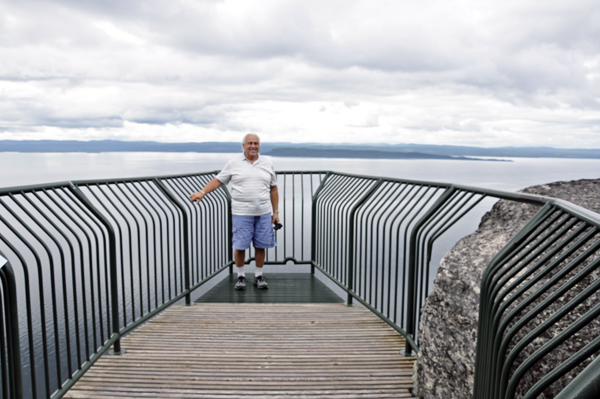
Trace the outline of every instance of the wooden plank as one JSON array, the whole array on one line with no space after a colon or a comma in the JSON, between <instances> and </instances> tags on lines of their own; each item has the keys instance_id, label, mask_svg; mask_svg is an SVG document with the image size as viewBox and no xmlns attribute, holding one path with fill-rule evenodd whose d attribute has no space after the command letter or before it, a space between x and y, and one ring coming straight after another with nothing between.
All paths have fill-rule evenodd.
<instances>
[{"instance_id":1,"label":"wooden plank","mask_svg":"<svg viewBox=\"0 0 600 399\"><path fill-rule=\"evenodd\" d=\"M122 345L128 352L120 356L103 356L67 394L66 398L114 399L119 398L187 398L194 399L217 398L228 399L252 397L279 398L409 398L412 387L412 371L414 358L403 357L404 339L369 311L359 307L347 307L342 304L237 304L201 303L190 307L178 306L168 310L123 339Z\"/></svg>"}]
</instances>

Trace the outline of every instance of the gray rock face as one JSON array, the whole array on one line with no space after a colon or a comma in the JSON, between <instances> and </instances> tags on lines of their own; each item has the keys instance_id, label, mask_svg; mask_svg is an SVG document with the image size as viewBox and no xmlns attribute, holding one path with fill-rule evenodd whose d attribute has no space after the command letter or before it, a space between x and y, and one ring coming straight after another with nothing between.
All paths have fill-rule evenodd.
<instances>
[{"instance_id":1,"label":"gray rock face","mask_svg":"<svg viewBox=\"0 0 600 399\"><path fill-rule=\"evenodd\" d=\"M415 368L416 373L415 394L422 398L471 398L473 391L481 276L484 270L495 255L533 216L539 210L540 206L501 200L483 217L478 230L472 234L460 240L455 246L441 261L433 288L422 310L419 331L419 337L421 348ZM600 179L553 183L527 188L522 192L563 199L591 210L600 214ZM532 375L528 377L533 380L540 377Z\"/></svg>"}]
</instances>

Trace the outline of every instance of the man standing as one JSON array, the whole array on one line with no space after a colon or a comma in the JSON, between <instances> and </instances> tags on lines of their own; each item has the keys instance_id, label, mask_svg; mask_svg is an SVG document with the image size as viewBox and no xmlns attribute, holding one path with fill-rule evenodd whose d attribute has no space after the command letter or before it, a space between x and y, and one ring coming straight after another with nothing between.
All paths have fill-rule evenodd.
<instances>
[{"instance_id":1,"label":"man standing","mask_svg":"<svg viewBox=\"0 0 600 399\"><path fill-rule=\"evenodd\" d=\"M259 155L260 143L259 137L254 134L247 134L242 141L243 153L231 159L217 176L205 185L203 189L191 195L191 200L197 203L203 199L205 195L231 182L233 237L234 258L237 269L237 279L234 289L243 290L247 285L244 271L245 257L245 252L253 242L255 250L255 261L256 267L254 285L261 289L268 289L268 283L262 272L266 254L266 248L273 248L276 244L272 224L279 223L277 178L271 161Z\"/></svg>"}]
</instances>

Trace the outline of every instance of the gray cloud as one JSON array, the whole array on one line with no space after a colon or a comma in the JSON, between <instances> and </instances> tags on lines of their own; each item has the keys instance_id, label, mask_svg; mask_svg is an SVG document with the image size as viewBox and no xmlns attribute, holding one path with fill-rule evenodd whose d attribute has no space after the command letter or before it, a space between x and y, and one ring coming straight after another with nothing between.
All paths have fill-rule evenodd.
<instances>
[{"instance_id":1,"label":"gray cloud","mask_svg":"<svg viewBox=\"0 0 600 399\"><path fill-rule=\"evenodd\" d=\"M564 146L600 146L598 131L600 88L600 9L596 0L554 1L471 2L427 0L417 3L351 0L298 2L281 0L260 2L234 1L146 1L142 2L61 0L45 1L22 0L18 2L0 2L0 106L2 131L77 138L105 135L135 138L143 128L160 140L198 140L215 137L234 140L238 131L254 130L279 140L300 135L309 142L335 136L363 141L365 128L371 132L368 136L395 142L420 140L469 144L500 143L512 145L542 141L557 143L543 132L569 132L571 139Z\"/></svg>"}]
</instances>

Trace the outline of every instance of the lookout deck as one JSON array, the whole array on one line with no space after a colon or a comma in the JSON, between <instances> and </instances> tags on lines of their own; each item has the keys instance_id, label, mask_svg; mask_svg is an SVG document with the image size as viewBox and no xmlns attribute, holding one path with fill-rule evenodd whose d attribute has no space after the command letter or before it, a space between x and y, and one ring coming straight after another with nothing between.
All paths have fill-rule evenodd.
<instances>
[{"instance_id":1,"label":"lookout deck","mask_svg":"<svg viewBox=\"0 0 600 399\"><path fill-rule=\"evenodd\" d=\"M278 281L281 289L288 280L287 290L290 297L310 295L310 286L320 283L314 276L303 283L284 277L269 275L270 289L258 292L250 285L246 291L236 293L230 285L225 291L219 284L192 306L173 306L122 340L126 353L120 356L103 356L67 394L65 398L240 398L245 397L290 398L411 398L413 358L403 357L404 338L369 311L361 307L347 307L334 297L321 303L276 303ZM223 295L231 295L229 303L212 302ZM222 284L230 284L228 277Z\"/></svg>"}]
</instances>

